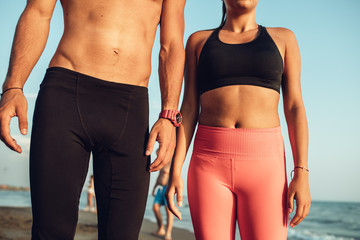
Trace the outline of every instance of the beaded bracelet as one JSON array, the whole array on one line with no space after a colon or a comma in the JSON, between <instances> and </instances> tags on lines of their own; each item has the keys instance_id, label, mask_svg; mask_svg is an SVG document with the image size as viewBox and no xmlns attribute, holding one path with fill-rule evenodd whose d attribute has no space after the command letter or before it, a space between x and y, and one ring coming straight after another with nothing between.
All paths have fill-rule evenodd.
<instances>
[{"instance_id":1,"label":"beaded bracelet","mask_svg":"<svg viewBox=\"0 0 360 240\"><path fill-rule=\"evenodd\" d=\"M7 89L2 93L0 95L1 98L7 91L14 89L18 89L22 91L23 93L23 88L19 87L12 87Z\"/></svg>"},{"instance_id":2,"label":"beaded bracelet","mask_svg":"<svg viewBox=\"0 0 360 240\"><path fill-rule=\"evenodd\" d=\"M309 169L305 168L306 167L295 166L293 170L292 169L290 176L291 174L291 181L293 178L293 176L295 169L300 168L298 169L302 169L302 171L306 171L309 172Z\"/></svg>"}]
</instances>

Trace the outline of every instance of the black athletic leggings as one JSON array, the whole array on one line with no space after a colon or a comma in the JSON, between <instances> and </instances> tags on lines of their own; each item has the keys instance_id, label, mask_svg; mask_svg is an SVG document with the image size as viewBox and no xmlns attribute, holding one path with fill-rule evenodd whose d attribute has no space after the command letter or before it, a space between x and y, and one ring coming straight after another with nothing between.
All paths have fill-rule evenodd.
<instances>
[{"instance_id":1,"label":"black athletic leggings","mask_svg":"<svg viewBox=\"0 0 360 240\"><path fill-rule=\"evenodd\" d=\"M142 222L145 209L149 183L149 176L148 167L150 160L144 153L149 134L148 121L148 88L105 81L66 69L58 67L53 67L48 69L40 88L35 107L31 140L30 159L30 179L33 216L32 240L66 240L74 238L78 215L79 199L88 169L90 152L93 152L95 190L97 203L99 240L121 239L128 240L137 240Z\"/></svg>"}]
</instances>

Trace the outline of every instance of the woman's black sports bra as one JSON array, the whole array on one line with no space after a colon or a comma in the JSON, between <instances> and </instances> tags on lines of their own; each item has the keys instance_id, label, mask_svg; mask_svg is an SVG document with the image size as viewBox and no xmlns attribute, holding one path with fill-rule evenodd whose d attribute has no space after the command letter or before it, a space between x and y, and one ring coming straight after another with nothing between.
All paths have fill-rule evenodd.
<instances>
[{"instance_id":1,"label":"woman's black sports bra","mask_svg":"<svg viewBox=\"0 0 360 240\"><path fill-rule=\"evenodd\" d=\"M221 42L218 34L221 29L214 30L203 46L199 59L197 70L197 77L198 87L200 95L205 92L214 89L225 86L234 85L253 85L272 89L280 93L280 89L283 71L283 61L280 53L275 43L267 31L265 27L259 25L259 31L257 37L253 40L249 42L240 44L229 44Z\"/></svg>"}]
</instances>

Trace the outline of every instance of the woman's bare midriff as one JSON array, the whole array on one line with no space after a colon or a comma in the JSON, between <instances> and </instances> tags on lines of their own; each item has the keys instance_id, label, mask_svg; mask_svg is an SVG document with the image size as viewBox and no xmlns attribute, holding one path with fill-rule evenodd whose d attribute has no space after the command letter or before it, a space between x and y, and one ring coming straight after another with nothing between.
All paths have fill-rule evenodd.
<instances>
[{"instance_id":1,"label":"woman's bare midriff","mask_svg":"<svg viewBox=\"0 0 360 240\"><path fill-rule=\"evenodd\" d=\"M209 126L231 128L271 128L279 126L280 122L278 112L279 93L274 90L262 87L245 85L232 85L211 90L206 92L201 95L200 100L201 111L199 117L199 124Z\"/></svg>"},{"instance_id":2,"label":"woman's bare midriff","mask_svg":"<svg viewBox=\"0 0 360 240\"><path fill-rule=\"evenodd\" d=\"M149 77L151 72L151 53L153 45L162 7L162 0L111 0L105 1L91 0L87 1L63 0L62 2L64 13L64 33L61 39L58 47L50 63L49 67L57 66L62 67L108 81L123 83L142 86L147 86Z\"/></svg>"}]
</instances>

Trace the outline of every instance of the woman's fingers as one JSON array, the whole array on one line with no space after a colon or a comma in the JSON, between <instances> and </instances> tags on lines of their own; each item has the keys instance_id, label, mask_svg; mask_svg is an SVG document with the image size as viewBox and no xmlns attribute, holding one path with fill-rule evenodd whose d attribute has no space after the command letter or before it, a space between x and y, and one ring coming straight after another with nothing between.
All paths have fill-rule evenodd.
<instances>
[{"instance_id":1,"label":"woman's fingers","mask_svg":"<svg viewBox=\"0 0 360 240\"><path fill-rule=\"evenodd\" d=\"M296 213L292 220L291 219L290 225L291 227L295 227L296 226L306 218L309 212L310 208L310 203L309 203L302 201L297 201Z\"/></svg>"},{"instance_id":2,"label":"woman's fingers","mask_svg":"<svg viewBox=\"0 0 360 240\"><path fill-rule=\"evenodd\" d=\"M292 213L294 208L294 200L295 194L291 192L289 192L288 203L289 213Z\"/></svg>"},{"instance_id":3,"label":"woman's fingers","mask_svg":"<svg viewBox=\"0 0 360 240\"><path fill-rule=\"evenodd\" d=\"M183 203L183 200L182 191L178 192L177 193L177 205L180 207L182 207Z\"/></svg>"},{"instance_id":4,"label":"woman's fingers","mask_svg":"<svg viewBox=\"0 0 360 240\"><path fill-rule=\"evenodd\" d=\"M292 219L289 226L294 227L303 220L302 215L303 217L303 213L304 207L300 205L302 204L297 204L296 212L295 215Z\"/></svg>"},{"instance_id":5,"label":"woman's fingers","mask_svg":"<svg viewBox=\"0 0 360 240\"><path fill-rule=\"evenodd\" d=\"M181 213L177 207L175 206L174 199L174 194L175 196L174 192L172 195L170 192L166 195L166 198L169 210L179 219L181 220Z\"/></svg>"},{"instance_id":6,"label":"woman's fingers","mask_svg":"<svg viewBox=\"0 0 360 240\"><path fill-rule=\"evenodd\" d=\"M177 218L181 220L181 213L179 209L175 206L174 196L177 195L177 204L180 208L182 206L183 202L183 196L182 192L183 188L181 182L181 180L177 187L173 185L169 184L168 188L165 194L166 202L167 200L167 205L169 209Z\"/></svg>"}]
</instances>

